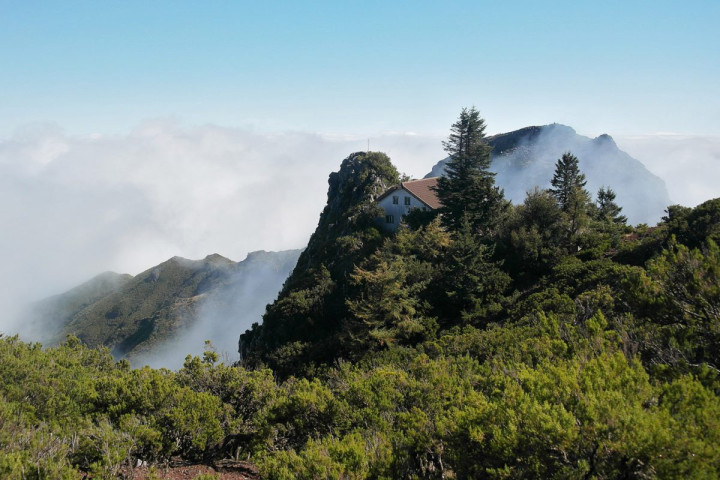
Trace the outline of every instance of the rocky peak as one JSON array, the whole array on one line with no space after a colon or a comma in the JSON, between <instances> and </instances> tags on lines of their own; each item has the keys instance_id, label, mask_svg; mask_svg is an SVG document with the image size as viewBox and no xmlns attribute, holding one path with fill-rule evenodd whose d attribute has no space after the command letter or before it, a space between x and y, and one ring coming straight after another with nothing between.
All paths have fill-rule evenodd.
<instances>
[{"instance_id":1,"label":"rocky peak","mask_svg":"<svg viewBox=\"0 0 720 480\"><path fill-rule=\"evenodd\" d=\"M665 209L671 202L664 182L645 168L643 164L618 148L611 136L603 134L593 139L576 133L571 127L560 124L526 127L515 131L487 137L488 144L493 148L491 170L496 173L496 184L505 191L505 197L517 204L524 201L526 193L536 187L549 188L556 161L569 150L579 158L580 166L588 179L587 190L593 194L602 186L610 187L617 193L617 201L630 222L653 224L660 220ZM446 158L437 163L425 178L443 175Z\"/></svg>"},{"instance_id":2,"label":"rocky peak","mask_svg":"<svg viewBox=\"0 0 720 480\"><path fill-rule=\"evenodd\" d=\"M618 147L614 140L609 134L603 134L593 139L593 143L604 148L618 149Z\"/></svg>"}]
</instances>

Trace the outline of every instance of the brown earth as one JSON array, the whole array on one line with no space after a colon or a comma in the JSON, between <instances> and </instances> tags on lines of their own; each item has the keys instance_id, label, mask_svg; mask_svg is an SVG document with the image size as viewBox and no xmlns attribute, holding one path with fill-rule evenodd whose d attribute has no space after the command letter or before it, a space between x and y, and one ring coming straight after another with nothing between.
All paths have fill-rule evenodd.
<instances>
[{"instance_id":1,"label":"brown earth","mask_svg":"<svg viewBox=\"0 0 720 480\"><path fill-rule=\"evenodd\" d=\"M137 467L126 473L122 478L137 480L194 480L197 476L202 474L209 475L215 475L218 480L259 480L257 469L254 465L246 462L226 460L216 463L214 467L206 465L192 464L179 464L175 463L165 466L145 466Z\"/></svg>"}]
</instances>

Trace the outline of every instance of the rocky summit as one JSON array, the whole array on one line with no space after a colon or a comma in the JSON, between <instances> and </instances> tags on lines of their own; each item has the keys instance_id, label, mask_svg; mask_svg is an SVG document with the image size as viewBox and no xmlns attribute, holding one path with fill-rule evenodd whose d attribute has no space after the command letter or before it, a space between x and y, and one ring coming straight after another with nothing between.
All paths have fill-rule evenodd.
<instances>
[{"instance_id":1,"label":"rocky summit","mask_svg":"<svg viewBox=\"0 0 720 480\"><path fill-rule=\"evenodd\" d=\"M488 137L487 142L493 148L491 169L496 173L496 184L504 189L505 197L516 204L522 203L527 192L536 187L549 188L556 161L566 152L570 151L578 157L581 169L587 176L587 189L595 194L601 186L610 187L617 193L617 201L631 224L645 223L651 225L658 222L667 206L672 204L664 181L653 174L640 162L618 148L611 136L604 134L593 139L576 133L571 127L559 124L533 126ZM447 158L437 163L426 177L442 176Z\"/></svg>"}]
</instances>

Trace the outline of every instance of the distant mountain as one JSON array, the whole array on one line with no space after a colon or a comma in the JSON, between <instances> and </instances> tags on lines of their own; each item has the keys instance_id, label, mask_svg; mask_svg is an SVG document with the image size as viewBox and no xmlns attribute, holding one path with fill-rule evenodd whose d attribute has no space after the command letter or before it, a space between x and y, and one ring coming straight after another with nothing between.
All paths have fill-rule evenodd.
<instances>
[{"instance_id":1,"label":"distant mountain","mask_svg":"<svg viewBox=\"0 0 720 480\"><path fill-rule=\"evenodd\" d=\"M123 288L133 277L128 274L120 274L113 272L105 272L62 294L50 297L40 301L31 306L31 322L44 342L58 335L63 327L77 314L84 309Z\"/></svg>"},{"instance_id":2,"label":"distant mountain","mask_svg":"<svg viewBox=\"0 0 720 480\"><path fill-rule=\"evenodd\" d=\"M565 152L570 151L577 156L580 162L580 167L587 177L587 188L594 197L601 186L609 186L617 193L617 204L623 207L623 212L632 224L645 223L653 225L659 221L664 211L671 202L664 182L645 168L643 164L618 148L610 135L601 135L594 139L579 135L570 127L558 124L527 127L516 131L495 135L486 139L493 148L493 159L491 169L497 173L496 182L505 192L505 196L516 204L523 202L526 192L537 186L548 189L554 170L555 163ZM426 177L442 175L447 158L437 163Z\"/></svg>"},{"instance_id":3,"label":"distant mountain","mask_svg":"<svg viewBox=\"0 0 720 480\"><path fill-rule=\"evenodd\" d=\"M266 305L274 300L297 260L301 250L278 252L253 252L243 261L236 263L215 253L200 261L174 257L135 276L105 273L65 293L37 303L33 309L33 320L38 327L45 327L45 342L54 345L72 333L90 346L103 345L109 347L116 358L128 358L135 363L149 363L157 366L178 367L187 353L200 353L207 338L222 352L236 352L238 335L253 323L259 321Z\"/></svg>"}]
</instances>

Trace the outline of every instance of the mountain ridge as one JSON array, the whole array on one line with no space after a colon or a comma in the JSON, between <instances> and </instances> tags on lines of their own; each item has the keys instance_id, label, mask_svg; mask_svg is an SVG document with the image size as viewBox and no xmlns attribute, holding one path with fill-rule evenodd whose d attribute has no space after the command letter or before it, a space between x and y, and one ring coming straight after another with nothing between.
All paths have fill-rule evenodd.
<instances>
[{"instance_id":1,"label":"mountain ridge","mask_svg":"<svg viewBox=\"0 0 720 480\"><path fill-rule=\"evenodd\" d=\"M493 135L486 138L487 143L493 148L491 170L496 173L496 184L505 190L505 197L517 204L523 203L526 193L536 187L549 188L556 160L569 150L579 158L581 170L586 174L588 190L593 194L602 186L613 188L617 195L617 201L632 224L645 223L651 225L660 221L667 206L672 203L664 181L652 173L639 161L620 149L610 135L602 134L594 138L579 135L572 127L556 123L542 126L529 126L510 132ZM425 177L441 176L448 158L436 163Z\"/></svg>"},{"instance_id":2,"label":"mountain ridge","mask_svg":"<svg viewBox=\"0 0 720 480\"><path fill-rule=\"evenodd\" d=\"M36 326L45 330L44 344L54 345L74 334L88 346L108 346L116 358L151 358L158 347L181 337L191 330L215 309L222 309L233 303L235 297L241 297L247 305L239 307L241 312L256 312L258 319L266 303L273 300L296 261L301 250L270 252L260 251L249 253L244 261L236 262L216 253L197 260L175 256L134 276L106 272L62 294L47 298L32 306L31 317ZM229 351L234 351L235 341L228 345L221 336L214 338L209 333L217 330L211 323L206 326L207 338ZM196 351L206 338L203 331L194 331L198 338ZM253 293L248 295L242 292L249 289ZM187 351L177 353L184 357ZM246 325L238 329L238 334Z\"/></svg>"}]
</instances>

